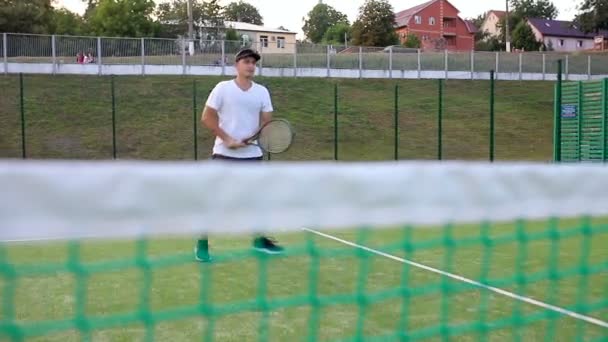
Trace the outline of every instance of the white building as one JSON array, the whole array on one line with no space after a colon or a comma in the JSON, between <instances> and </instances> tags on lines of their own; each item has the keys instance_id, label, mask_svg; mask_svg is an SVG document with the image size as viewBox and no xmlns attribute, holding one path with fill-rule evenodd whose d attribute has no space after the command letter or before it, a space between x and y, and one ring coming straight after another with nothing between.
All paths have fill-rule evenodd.
<instances>
[{"instance_id":1,"label":"white building","mask_svg":"<svg viewBox=\"0 0 608 342\"><path fill-rule=\"evenodd\" d=\"M593 33L584 33L574 22L535 18L531 18L527 21L539 42L543 42L548 48L552 48L554 51L567 52L590 50L594 49L594 40L597 34ZM608 31L602 34L608 35Z\"/></svg>"},{"instance_id":2,"label":"white building","mask_svg":"<svg viewBox=\"0 0 608 342\"><path fill-rule=\"evenodd\" d=\"M481 32L487 32L493 37L498 37L500 34L500 28L499 24L501 19L506 15L505 11L490 10L487 14L485 19L480 29Z\"/></svg>"}]
</instances>

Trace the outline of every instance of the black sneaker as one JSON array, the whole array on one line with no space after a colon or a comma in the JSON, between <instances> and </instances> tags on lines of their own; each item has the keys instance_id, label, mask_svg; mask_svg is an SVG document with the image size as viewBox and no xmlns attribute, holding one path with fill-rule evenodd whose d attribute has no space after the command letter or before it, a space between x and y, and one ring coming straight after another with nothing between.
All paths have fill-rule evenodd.
<instances>
[{"instance_id":1,"label":"black sneaker","mask_svg":"<svg viewBox=\"0 0 608 342\"><path fill-rule=\"evenodd\" d=\"M253 248L257 251L269 254L281 254L284 252L284 248L278 245L276 240L267 237L258 237L254 239L253 244Z\"/></svg>"}]
</instances>

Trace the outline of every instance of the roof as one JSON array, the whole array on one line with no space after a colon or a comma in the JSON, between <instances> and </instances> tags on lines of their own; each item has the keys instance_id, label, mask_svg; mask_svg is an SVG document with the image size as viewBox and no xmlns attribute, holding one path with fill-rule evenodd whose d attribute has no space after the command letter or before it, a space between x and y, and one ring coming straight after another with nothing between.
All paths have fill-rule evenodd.
<instances>
[{"instance_id":1,"label":"roof","mask_svg":"<svg viewBox=\"0 0 608 342\"><path fill-rule=\"evenodd\" d=\"M232 28L239 31L243 31L266 32L278 33L289 34L297 34L296 32L292 32L287 30L283 30L274 28L270 28L258 25L251 24L249 23L229 21L225 21L225 26Z\"/></svg>"},{"instance_id":2,"label":"roof","mask_svg":"<svg viewBox=\"0 0 608 342\"><path fill-rule=\"evenodd\" d=\"M527 21L533 26L544 36L568 37L571 38L583 38L592 39L598 34L592 33L585 33L574 23L570 21L565 21L553 20L538 18L531 18ZM604 30L599 32L601 34L608 35L608 31Z\"/></svg>"},{"instance_id":3,"label":"roof","mask_svg":"<svg viewBox=\"0 0 608 342\"><path fill-rule=\"evenodd\" d=\"M495 10L492 10L488 11L488 16L490 13L494 13L499 19L505 16L506 15L506 11Z\"/></svg>"},{"instance_id":4,"label":"roof","mask_svg":"<svg viewBox=\"0 0 608 342\"><path fill-rule=\"evenodd\" d=\"M412 17L416 14L437 1L438 0L433 0L429 1L406 10L399 12L395 14L395 18L397 25L397 27L401 27L406 26L408 25L411 18Z\"/></svg>"},{"instance_id":5,"label":"roof","mask_svg":"<svg viewBox=\"0 0 608 342\"><path fill-rule=\"evenodd\" d=\"M464 22L466 26L469 33L477 33L478 31L478 29L473 22L474 21L468 20L464 20Z\"/></svg>"}]
</instances>

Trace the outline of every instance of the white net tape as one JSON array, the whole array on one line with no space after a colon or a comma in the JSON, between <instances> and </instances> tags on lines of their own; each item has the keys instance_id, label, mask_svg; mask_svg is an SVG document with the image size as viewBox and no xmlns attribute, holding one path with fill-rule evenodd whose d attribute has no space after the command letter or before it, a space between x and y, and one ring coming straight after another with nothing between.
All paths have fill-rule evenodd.
<instances>
[{"instance_id":1,"label":"white net tape","mask_svg":"<svg viewBox=\"0 0 608 342\"><path fill-rule=\"evenodd\" d=\"M0 163L0 240L103 237L114 238L163 234L238 233L256 231L298 230L304 227L344 228L409 224L426 225L489 221L507 221L521 218L532 219L586 215L608 215L608 169L602 165L504 164L415 162L409 163L290 163L234 164L211 162L194 163L128 162L87 162L5 161Z\"/></svg>"}]
</instances>

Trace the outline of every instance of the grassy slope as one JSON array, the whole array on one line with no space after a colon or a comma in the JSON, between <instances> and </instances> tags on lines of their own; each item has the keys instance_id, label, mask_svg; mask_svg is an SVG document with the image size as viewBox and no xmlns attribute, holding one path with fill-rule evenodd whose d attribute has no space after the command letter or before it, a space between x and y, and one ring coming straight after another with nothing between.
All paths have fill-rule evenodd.
<instances>
[{"instance_id":1,"label":"grassy slope","mask_svg":"<svg viewBox=\"0 0 608 342\"><path fill-rule=\"evenodd\" d=\"M292 150L274 159L305 160L323 160L333 158L333 84L339 85L339 155L342 160L385 160L393 157L394 85L399 84L400 158L405 159L433 159L437 157L437 81L401 80L346 80L263 78L257 80L271 88L277 115L291 119L298 133L297 143ZM32 158L112 158L110 77L25 75L25 90L27 154ZM199 111L208 93L221 77L139 77L116 77L117 146L119 158L164 159L193 159L193 137L192 82L197 80ZM550 160L552 153L552 110L553 84L541 82L502 82L497 82L496 111L496 158L504 160ZM459 81L449 80L445 85L443 136L443 154L445 159L487 159L489 136L489 81ZM0 76L0 121L0 157L19 157L21 141L18 76ZM199 130L199 157L204 158L208 155L212 140L207 130Z\"/></svg>"}]
</instances>

